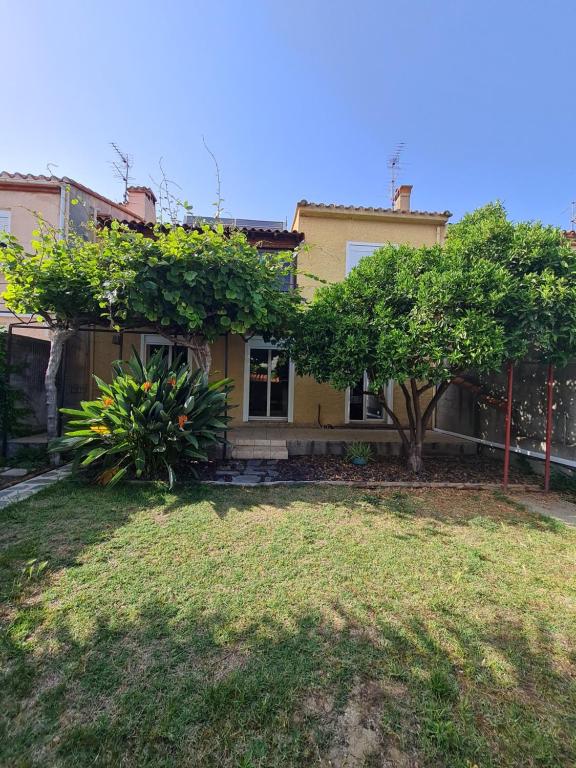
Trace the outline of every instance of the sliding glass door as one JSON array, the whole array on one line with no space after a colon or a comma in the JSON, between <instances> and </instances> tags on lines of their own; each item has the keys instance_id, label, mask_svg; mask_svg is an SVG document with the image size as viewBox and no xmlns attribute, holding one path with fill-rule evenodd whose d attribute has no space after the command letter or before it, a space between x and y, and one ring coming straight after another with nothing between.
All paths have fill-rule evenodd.
<instances>
[{"instance_id":1,"label":"sliding glass door","mask_svg":"<svg viewBox=\"0 0 576 768\"><path fill-rule=\"evenodd\" d=\"M288 420L290 413L291 381L291 366L288 354L283 350L263 343L247 347L247 371L245 411L245 418L254 419Z\"/></svg>"}]
</instances>

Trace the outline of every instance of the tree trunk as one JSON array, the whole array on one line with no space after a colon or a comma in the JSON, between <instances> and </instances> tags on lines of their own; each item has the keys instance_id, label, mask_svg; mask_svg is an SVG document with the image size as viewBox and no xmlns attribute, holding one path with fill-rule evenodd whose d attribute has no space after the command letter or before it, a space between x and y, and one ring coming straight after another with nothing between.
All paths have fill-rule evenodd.
<instances>
[{"instance_id":1,"label":"tree trunk","mask_svg":"<svg viewBox=\"0 0 576 768\"><path fill-rule=\"evenodd\" d=\"M195 369L201 369L207 377L208 376L211 368L211 351L209 343L203 340L198 339L194 339L189 346L192 356L193 365Z\"/></svg>"},{"instance_id":2,"label":"tree trunk","mask_svg":"<svg viewBox=\"0 0 576 768\"><path fill-rule=\"evenodd\" d=\"M422 456L423 444L423 440L411 440L408 455L408 466L413 473L417 475L421 473L424 467Z\"/></svg>"},{"instance_id":3,"label":"tree trunk","mask_svg":"<svg viewBox=\"0 0 576 768\"><path fill-rule=\"evenodd\" d=\"M388 406L385 396L385 391L380 392L380 402L392 421L401 438L408 465L413 474L420 474L424 468L424 463L422 458L424 437L437 403L449 386L449 381L443 382L436 386L436 391L426 407L422 408L421 398L424 393L436 385L431 381L419 387L416 379L409 379L409 388L406 383L399 383L404 396L408 425L403 427L397 416Z\"/></svg>"},{"instance_id":4,"label":"tree trunk","mask_svg":"<svg viewBox=\"0 0 576 768\"><path fill-rule=\"evenodd\" d=\"M50 341L50 349L49 358L44 380L45 384L47 419L47 433L49 442L58 436L58 394L56 381L62 358L65 342L76 332L72 329L64 329L55 327L50 329L49 333ZM60 463L60 458L59 454L51 454L51 463L55 465Z\"/></svg>"}]
</instances>

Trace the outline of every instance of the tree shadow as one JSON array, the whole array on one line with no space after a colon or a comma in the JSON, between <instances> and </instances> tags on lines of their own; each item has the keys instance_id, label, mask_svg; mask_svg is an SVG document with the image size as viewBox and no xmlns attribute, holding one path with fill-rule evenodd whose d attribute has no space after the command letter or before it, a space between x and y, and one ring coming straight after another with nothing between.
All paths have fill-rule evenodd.
<instances>
[{"instance_id":1,"label":"tree shadow","mask_svg":"<svg viewBox=\"0 0 576 768\"><path fill-rule=\"evenodd\" d=\"M264 768L268 766L447 766L570 766L576 762L575 724L576 684L574 656L560 654L553 627L517 613L500 614L487 603L484 620L477 605L457 612L447 602L391 614L388 608L364 610L362 596L357 596L354 612L344 600L326 606L293 602L288 588L277 590L257 619L250 618L249 603L264 598L238 581L237 589L247 604L246 621L230 610L231 595L216 610L191 599L173 600L169 589L131 608L112 600L95 602L81 626L69 606L58 607L55 591L40 601L45 574L15 584L6 578L6 617L1 643L3 679L0 689L0 765L20 766L182 766ZM339 488L240 489L193 487L173 493L160 486L131 486L94 495L94 508L86 508L86 489L69 483L8 509L2 523L3 567L11 575L10 563L30 557L50 559L51 579L67 578L83 566L83 549L111 538L133 517L158 506L161 520L149 519L146 525L168 525L172 516L196 514L190 505L201 503L226 527L230 513L278 514L320 503L340 514L395 515L405 521L425 517L424 536L446 536L438 524L478 525L478 511L487 506L482 495L468 517L432 509L429 495L420 493L388 503L391 495ZM481 525L500 526L502 511L492 518L486 508ZM533 525L523 510L512 510L516 525ZM89 591L105 587L73 578L74 583ZM194 580L180 588L193 592Z\"/></svg>"}]
</instances>

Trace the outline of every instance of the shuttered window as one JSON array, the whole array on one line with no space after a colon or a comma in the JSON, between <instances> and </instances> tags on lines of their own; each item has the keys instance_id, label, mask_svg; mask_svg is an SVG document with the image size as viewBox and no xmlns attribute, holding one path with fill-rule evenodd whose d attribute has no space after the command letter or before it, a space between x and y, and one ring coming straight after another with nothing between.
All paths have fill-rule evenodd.
<instances>
[{"instance_id":1,"label":"shuttered window","mask_svg":"<svg viewBox=\"0 0 576 768\"><path fill-rule=\"evenodd\" d=\"M11 215L10 211L6 210L0 210L0 232L5 232L9 233L10 231Z\"/></svg>"},{"instance_id":2,"label":"shuttered window","mask_svg":"<svg viewBox=\"0 0 576 768\"><path fill-rule=\"evenodd\" d=\"M371 255L375 251L385 245L385 243L376 243L356 242L348 241L346 248L346 276L356 266L363 257ZM396 244L391 244L396 247Z\"/></svg>"}]
</instances>

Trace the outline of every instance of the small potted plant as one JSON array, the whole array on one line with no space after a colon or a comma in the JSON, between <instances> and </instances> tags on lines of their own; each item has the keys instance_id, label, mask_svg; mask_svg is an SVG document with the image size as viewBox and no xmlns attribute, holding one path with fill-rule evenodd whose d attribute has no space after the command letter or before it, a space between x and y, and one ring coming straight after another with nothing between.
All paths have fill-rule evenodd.
<instances>
[{"instance_id":1,"label":"small potted plant","mask_svg":"<svg viewBox=\"0 0 576 768\"><path fill-rule=\"evenodd\" d=\"M347 447L346 454L346 459L356 466L364 466L373 459L373 455L372 448L369 443L358 442L352 443Z\"/></svg>"}]
</instances>

